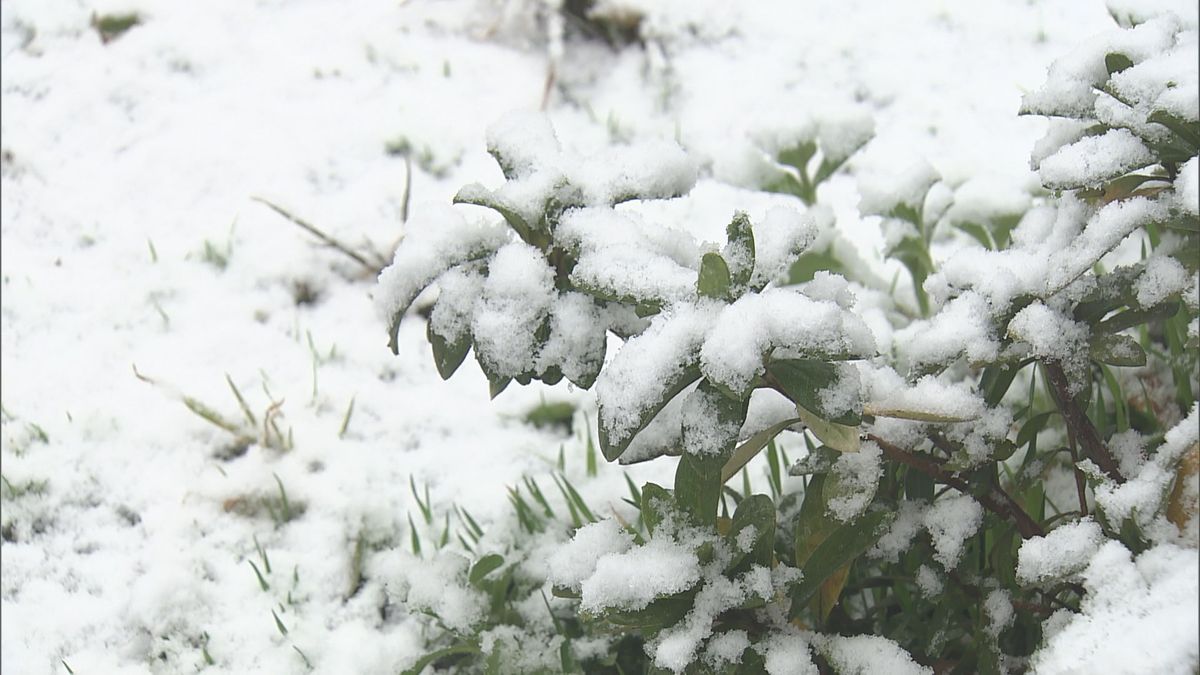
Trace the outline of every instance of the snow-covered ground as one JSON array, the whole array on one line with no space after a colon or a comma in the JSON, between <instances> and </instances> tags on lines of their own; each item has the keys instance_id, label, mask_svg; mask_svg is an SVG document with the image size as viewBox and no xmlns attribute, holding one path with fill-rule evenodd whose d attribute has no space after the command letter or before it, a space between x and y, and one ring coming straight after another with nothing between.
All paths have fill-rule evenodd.
<instances>
[{"instance_id":1,"label":"snow-covered ground","mask_svg":"<svg viewBox=\"0 0 1200 675\"><path fill-rule=\"evenodd\" d=\"M772 119L861 104L875 116L876 137L854 163L860 176L893 174L924 158L953 184L980 175L1008 185L1036 185L1027 158L1046 121L1015 115L1022 93L1040 85L1051 60L1112 23L1100 1L905 2L645 2L647 45L614 50L596 41L568 40L558 57L533 0L288 1L6 0L0 6L2 29L2 367L3 575L2 670L7 673L190 672L212 661L208 672L270 672L392 673L422 654L420 627L389 600L385 550L408 546L409 515L421 522L409 483L428 490L439 516L457 504L485 525L509 519L505 486L552 471L562 448L567 474L594 505L617 501L625 491L621 468L601 466L598 478L584 476L584 419L595 411L589 394L566 387L511 387L493 402L473 361L447 383L438 378L420 320L401 325L399 357L386 349L386 325L372 305L373 275L253 198L268 199L358 250L385 256L404 231L406 162L384 150L404 140L412 148L411 211L446 202L466 183L496 184L501 176L484 148L484 129L509 110L546 107L565 145L585 152L614 138L675 137L706 166L697 189L668 215L715 240L736 208L759 214L785 198L741 189L751 130ZM855 178L842 176L821 189L865 259L890 278L879 233L858 215ZM574 434L535 429L520 418L543 399L581 404ZM106 44L92 24L93 16L137 11L141 23ZM249 443L206 422L183 405L185 397L244 427ZM673 467L668 460L627 469L637 478L667 481ZM354 590L355 550L361 539L363 580ZM244 397L255 425L241 411L226 376ZM548 96L545 92L551 58L559 57Z\"/></svg>"}]
</instances>

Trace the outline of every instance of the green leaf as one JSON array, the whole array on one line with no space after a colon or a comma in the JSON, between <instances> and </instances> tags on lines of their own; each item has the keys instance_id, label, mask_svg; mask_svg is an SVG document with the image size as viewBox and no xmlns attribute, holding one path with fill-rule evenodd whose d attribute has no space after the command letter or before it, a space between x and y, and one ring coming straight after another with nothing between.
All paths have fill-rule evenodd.
<instances>
[{"instance_id":1,"label":"green leaf","mask_svg":"<svg viewBox=\"0 0 1200 675\"><path fill-rule=\"evenodd\" d=\"M895 512L877 511L865 515L834 530L807 558L802 566L803 578L792 590L791 616L795 617L800 609L820 590L821 584L841 567L852 562L873 545L887 531L895 517Z\"/></svg>"},{"instance_id":2,"label":"green leaf","mask_svg":"<svg viewBox=\"0 0 1200 675\"><path fill-rule=\"evenodd\" d=\"M798 476L827 473L832 467L841 453L827 446L823 445L811 451L805 456L797 460L789 470L789 475Z\"/></svg>"},{"instance_id":3,"label":"green leaf","mask_svg":"<svg viewBox=\"0 0 1200 675\"><path fill-rule=\"evenodd\" d=\"M732 261L731 272L731 283L734 288L744 290L749 283L754 272L756 250L752 227L748 216L743 212L737 212L726 229L727 244L723 252L723 260Z\"/></svg>"},{"instance_id":4,"label":"green leaf","mask_svg":"<svg viewBox=\"0 0 1200 675\"><path fill-rule=\"evenodd\" d=\"M601 619L622 628L630 630L638 629L646 631L655 631L678 623L692 608L697 589L691 589L680 594L656 599L645 608L640 610L607 610L600 615Z\"/></svg>"},{"instance_id":5,"label":"green leaf","mask_svg":"<svg viewBox=\"0 0 1200 675\"><path fill-rule=\"evenodd\" d=\"M767 365L766 370L768 375L776 380L790 400L807 410L826 414L822 405L820 394L822 390L837 384L841 376L839 368L828 362L809 359L772 359ZM858 410L852 409L832 418L831 422L848 426L855 426L861 423L861 415ZM861 406L854 406L860 410Z\"/></svg>"},{"instance_id":6,"label":"green leaf","mask_svg":"<svg viewBox=\"0 0 1200 675\"><path fill-rule=\"evenodd\" d=\"M753 564L771 568L774 556L774 546L776 523L776 508L770 497L761 494L750 496L742 500L735 511L726 539L730 542L733 556L726 568L726 575L736 576L749 570ZM740 533L748 527L752 527L754 532L748 551L743 551L737 544Z\"/></svg>"},{"instance_id":7,"label":"green leaf","mask_svg":"<svg viewBox=\"0 0 1200 675\"><path fill-rule=\"evenodd\" d=\"M722 470L722 485L735 475L759 452L765 447L779 434L791 426L802 421L799 417L781 421L753 435L742 444L736 448Z\"/></svg>"},{"instance_id":8,"label":"green leaf","mask_svg":"<svg viewBox=\"0 0 1200 675\"><path fill-rule=\"evenodd\" d=\"M618 442L614 442L609 436L607 429L610 425L604 405L600 404L598 412L599 424L598 435L602 452L607 461L613 461L621 456L638 433L645 428L670 401L684 389L699 379L701 374L697 363L698 357L692 354L690 362L682 364L674 377L665 384L661 399L642 409L634 428Z\"/></svg>"},{"instance_id":9,"label":"green leaf","mask_svg":"<svg viewBox=\"0 0 1200 675\"><path fill-rule=\"evenodd\" d=\"M1200 148L1200 122L1187 121L1163 110L1157 110L1148 115L1147 120L1165 126L1183 141L1188 144L1193 153Z\"/></svg>"},{"instance_id":10,"label":"green leaf","mask_svg":"<svg viewBox=\"0 0 1200 675\"><path fill-rule=\"evenodd\" d=\"M728 299L730 292L731 280L729 268L719 253L708 252L703 256L697 280L697 291L700 296L718 299Z\"/></svg>"},{"instance_id":11,"label":"green leaf","mask_svg":"<svg viewBox=\"0 0 1200 675\"><path fill-rule=\"evenodd\" d=\"M450 656L462 654L470 654L479 655L481 652L478 644L471 642L464 642L435 651L428 654L419 659L409 668L401 672L401 675L420 675L428 666L441 659Z\"/></svg>"},{"instance_id":12,"label":"green leaf","mask_svg":"<svg viewBox=\"0 0 1200 675\"><path fill-rule=\"evenodd\" d=\"M801 254L791 266L788 275L788 284L798 284L813 280L817 271L828 271L846 275L847 271L846 267L833 253L832 248L827 251L807 251Z\"/></svg>"},{"instance_id":13,"label":"green leaf","mask_svg":"<svg viewBox=\"0 0 1200 675\"><path fill-rule=\"evenodd\" d=\"M987 229L978 223L972 222L958 222L953 226L974 238L986 249L994 249L996 248Z\"/></svg>"},{"instance_id":14,"label":"green leaf","mask_svg":"<svg viewBox=\"0 0 1200 675\"><path fill-rule=\"evenodd\" d=\"M465 333L456 341L451 343L433 329L432 322L428 322L426 332L427 338L432 348L435 364L438 372L443 380L448 380L463 362L471 348L471 337L469 333Z\"/></svg>"},{"instance_id":15,"label":"green leaf","mask_svg":"<svg viewBox=\"0 0 1200 675\"><path fill-rule=\"evenodd\" d=\"M1015 363L998 363L987 366L980 378L979 390L985 393L984 399L985 405L990 408L994 407L999 404L1009 389L1016 376L1026 364L1022 362Z\"/></svg>"},{"instance_id":16,"label":"green leaf","mask_svg":"<svg viewBox=\"0 0 1200 675\"><path fill-rule=\"evenodd\" d=\"M1101 363L1118 366L1131 367L1137 367L1145 365L1147 361L1146 353L1136 339L1128 335L1117 333L1098 333L1092 337L1089 346L1089 354L1091 358Z\"/></svg>"},{"instance_id":17,"label":"green leaf","mask_svg":"<svg viewBox=\"0 0 1200 675\"><path fill-rule=\"evenodd\" d=\"M798 405L797 410L802 421L816 437L826 445L844 453L858 452L861 445L861 440L858 427L843 425L828 421Z\"/></svg>"},{"instance_id":18,"label":"green leaf","mask_svg":"<svg viewBox=\"0 0 1200 675\"><path fill-rule=\"evenodd\" d=\"M701 455L685 452L680 458L675 477L675 496L676 502L682 511L688 514L699 524L707 526L715 526L721 492L721 470L726 461L726 455Z\"/></svg>"},{"instance_id":19,"label":"green leaf","mask_svg":"<svg viewBox=\"0 0 1200 675\"><path fill-rule=\"evenodd\" d=\"M1175 315L1180 307L1180 303L1176 301L1167 301L1148 308L1126 310L1100 322L1095 328L1095 332L1104 333L1116 333L1131 327L1161 319L1165 319Z\"/></svg>"},{"instance_id":20,"label":"green leaf","mask_svg":"<svg viewBox=\"0 0 1200 675\"><path fill-rule=\"evenodd\" d=\"M518 235L525 242L535 246L542 242L543 237L538 237L532 225L527 222L513 206L504 202L498 195L478 184L474 183L465 186L459 190L453 199L453 204L467 204L485 207L497 212Z\"/></svg>"},{"instance_id":21,"label":"green leaf","mask_svg":"<svg viewBox=\"0 0 1200 675\"><path fill-rule=\"evenodd\" d=\"M497 554L488 554L479 559L471 568L469 573L468 580L472 585L479 586L483 579L489 574L503 565L504 561L503 557Z\"/></svg>"},{"instance_id":22,"label":"green leaf","mask_svg":"<svg viewBox=\"0 0 1200 675\"><path fill-rule=\"evenodd\" d=\"M674 501L670 492L658 484L652 483L646 483L641 489L641 513L648 532L652 535L655 528L667 513Z\"/></svg>"},{"instance_id":23,"label":"green leaf","mask_svg":"<svg viewBox=\"0 0 1200 675\"><path fill-rule=\"evenodd\" d=\"M1134 65L1131 59L1123 54L1114 52L1106 54L1104 61L1107 72L1110 76L1132 67Z\"/></svg>"}]
</instances>

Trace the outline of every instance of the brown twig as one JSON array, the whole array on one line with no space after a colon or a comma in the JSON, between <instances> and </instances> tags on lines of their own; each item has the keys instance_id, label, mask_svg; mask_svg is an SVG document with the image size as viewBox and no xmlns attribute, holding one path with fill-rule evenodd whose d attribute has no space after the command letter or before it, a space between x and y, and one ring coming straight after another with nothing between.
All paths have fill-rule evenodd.
<instances>
[{"instance_id":1,"label":"brown twig","mask_svg":"<svg viewBox=\"0 0 1200 675\"><path fill-rule=\"evenodd\" d=\"M999 487L994 487L988 492L976 495L972 492L969 484L934 461L907 452L900 448L873 434L868 434L867 438L877 444L888 458L914 468L931 477L936 481L954 488L960 492L971 495L984 507L1002 517L1013 520L1022 539L1028 539L1035 536L1044 536L1045 531L1009 494Z\"/></svg>"},{"instance_id":2,"label":"brown twig","mask_svg":"<svg viewBox=\"0 0 1200 675\"><path fill-rule=\"evenodd\" d=\"M1126 481L1121 474L1117 463L1099 436L1098 432L1070 392L1067 377L1060 363L1048 360L1041 363L1052 396L1067 425L1068 430L1084 451L1088 458L1097 464L1103 472L1119 484Z\"/></svg>"}]
</instances>

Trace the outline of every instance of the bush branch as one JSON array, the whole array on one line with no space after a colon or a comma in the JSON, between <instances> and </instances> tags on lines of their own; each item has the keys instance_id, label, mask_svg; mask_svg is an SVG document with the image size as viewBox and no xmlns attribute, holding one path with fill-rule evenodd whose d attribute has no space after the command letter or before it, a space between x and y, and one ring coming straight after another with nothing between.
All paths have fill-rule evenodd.
<instances>
[{"instance_id":1,"label":"bush branch","mask_svg":"<svg viewBox=\"0 0 1200 675\"><path fill-rule=\"evenodd\" d=\"M876 443L887 457L924 473L940 483L948 485L965 494L971 495L985 508L1004 518L1013 520L1022 539L1028 539L1034 536L1044 536L1045 531L1009 494L999 487L994 487L982 494L974 494L969 484L933 461L910 453L873 434L868 434L868 439Z\"/></svg>"},{"instance_id":2,"label":"bush branch","mask_svg":"<svg viewBox=\"0 0 1200 675\"><path fill-rule=\"evenodd\" d=\"M1084 451L1088 458L1097 464L1110 478L1119 483L1125 482L1125 478L1121 475L1117 463L1101 439L1096 429L1070 392L1067 377L1060 363L1053 361L1041 362L1053 398L1066 423L1068 430Z\"/></svg>"}]
</instances>

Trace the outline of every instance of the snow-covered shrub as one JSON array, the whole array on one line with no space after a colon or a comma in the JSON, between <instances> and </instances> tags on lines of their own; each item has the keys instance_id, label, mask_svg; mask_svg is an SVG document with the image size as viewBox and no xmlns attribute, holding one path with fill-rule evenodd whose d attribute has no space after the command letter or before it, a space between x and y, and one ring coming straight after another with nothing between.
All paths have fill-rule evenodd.
<instances>
[{"instance_id":1,"label":"snow-covered shrub","mask_svg":"<svg viewBox=\"0 0 1200 675\"><path fill-rule=\"evenodd\" d=\"M793 673L1067 671L1084 663L1097 672L1142 672L1141 666L1111 655L1137 648L1159 618L1181 628L1154 635L1151 671L1192 672L1196 667L1197 426L1200 229L1198 197L1197 31L1195 14L1113 11L1123 24L1053 65L1045 86L1025 97L1024 111L1055 118L1032 160L1047 193L1037 197L971 180L952 191L927 164L910 170L889 186L863 184L861 208L894 230L891 250L913 276L918 313L850 273L810 273L797 286L789 269L832 221L815 189L870 137L867 122L836 133L816 127L765 146L777 175L761 187L798 197L804 211L779 206L756 220L734 213L722 244L698 242L674 223L649 223L622 201L678 198L692 188L698 170L678 145L656 142L614 148L602 157L581 157L563 149L545 118L514 114L492 127L487 142L507 181L496 189L467 185L455 201L491 208L503 223L472 222L450 209L416 217L392 264L380 277L379 303L391 321L392 344L408 306L431 283L440 289L426 328L440 374L448 378L472 350L496 396L511 381L570 382L596 391L600 448L607 459L634 462L679 454L673 488L649 483L633 490L632 510L581 526L531 579L574 603L546 609L555 620L534 638L520 621L454 627L497 673L522 669L499 646L528 644L561 651L557 665L604 673L616 668L571 655L583 626L633 639L651 672ZM725 486L763 448L778 467L775 438L801 431L808 452L790 471L806 478L802 490L755 495ZM611 335L624 341L615 355L606 354ZM1182 613L1169 597L1190 602Z\"/></svg>"}]
</instances>

